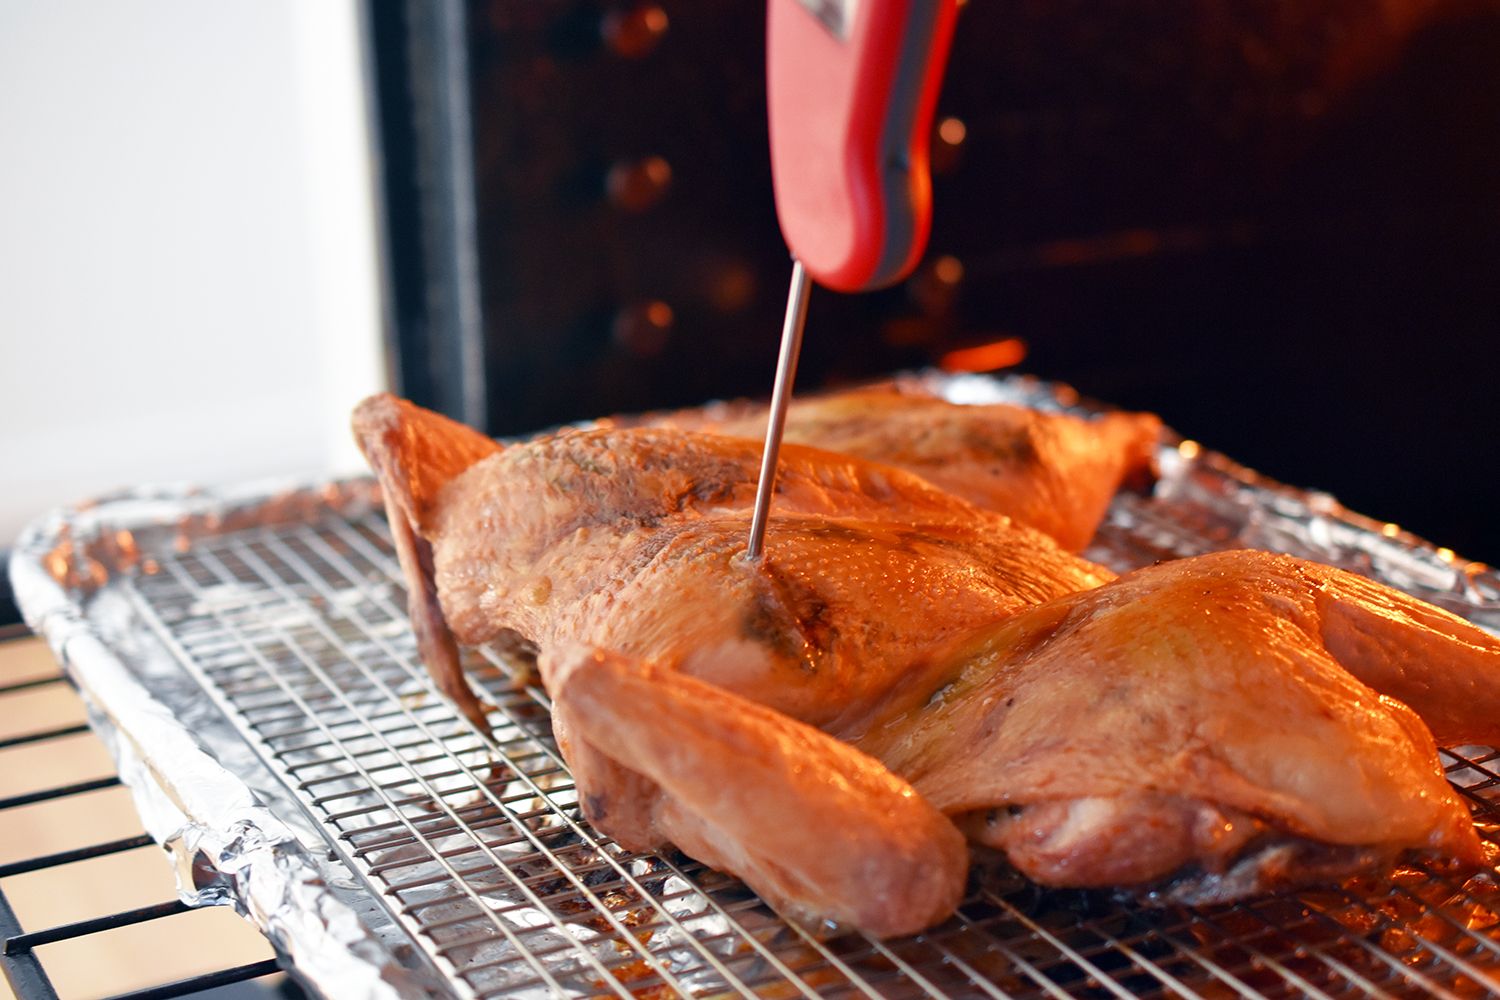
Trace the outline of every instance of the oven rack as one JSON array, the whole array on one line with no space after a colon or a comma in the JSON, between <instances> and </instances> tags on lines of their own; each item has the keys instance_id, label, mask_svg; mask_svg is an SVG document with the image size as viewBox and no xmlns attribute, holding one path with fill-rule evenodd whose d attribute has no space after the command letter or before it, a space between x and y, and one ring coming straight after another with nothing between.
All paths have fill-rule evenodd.
<instances>
[{"instance_id":1,"label":"oven rack","mask_svg":"<svg viewBox=\"0 0 1500 1000\"><path fill-rule=\"evenodd\" d=\"M13 993L21 1000L58 1000L59 995L38 949L49 944L78 939L187 912L191 908L176 898L151 905L113 912L67 923L29 930L24 928L4 891L4 881L12 877L66 866L156 844L148 834L143 833L62 851L0 863L0 966ZM274 957L258 961L239 964L111 996L103 1000L157 1000L199 994L237 983L261 979L281 971ZM120 785L118 775L86 778L27 793L0 798L0 818L10 810L45 802L57 802ZM0 740L0 766L4 766L4 752L16 747L46 744L90 730L86 723L48 727ZM5 712L12 695L66 684L66 677L58 670L48 674L0 683L0 713ZM18 641L32 634L24 625L0 625L0 645ZM302 996L295 986L284 980L276 989L282 997Z\"/></svg>"}]
</instances>

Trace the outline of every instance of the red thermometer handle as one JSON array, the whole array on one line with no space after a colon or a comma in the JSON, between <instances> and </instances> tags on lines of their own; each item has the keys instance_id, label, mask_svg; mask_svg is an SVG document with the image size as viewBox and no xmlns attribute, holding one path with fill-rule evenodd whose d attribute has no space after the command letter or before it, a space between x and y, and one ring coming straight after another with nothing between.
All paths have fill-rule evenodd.
<instances>
[{"instance_id":1,"label":"red thermometer handle","mask_svg":"<svg viewBox=\"0 0 1500 1000\"><path fill-rule=\"evenodd\" d=\"M788 246L818 284L852 293L891 284L910 272L925 247L931 223L929 146L932 118L952 36L958 0L768 0L768 101L773 180L779 221Z\"/></svg>"}]
</instances>

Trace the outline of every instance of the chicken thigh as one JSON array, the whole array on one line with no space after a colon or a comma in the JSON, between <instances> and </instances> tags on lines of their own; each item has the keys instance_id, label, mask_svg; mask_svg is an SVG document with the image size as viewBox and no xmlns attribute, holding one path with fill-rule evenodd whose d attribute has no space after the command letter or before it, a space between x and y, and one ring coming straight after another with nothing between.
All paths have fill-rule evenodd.
<instances>
[{"instance_id":1,"label":"chicken thigh","mask_svg":"<svg viewBox=\"0 0 1500 1000\"><path fill-rule=\"evenodd\" d=\"M1048 602L979 633L930 684L887 701L884 717L853 742L912 783L933 805L958 818L973 839L1002 849L1021 870L1044 885L1140 886L1193 902L1229 900L1254 891L1367 868L1410 848L1477 864L1482 855L1467 810L1445 779L1428 732L1412 710L1355 679L1369 651L1402 651L1426 640L1401 620L1370 620L1363 650L1328 641L1330 599L1319 581L1341 574L1289 557L1238 549L1138 570L1100 588ZM1463 647L1437 650L1432 666L1449 670L1465 662ZM1500 670L1500 653L1491 650L1487 667Z\"/></svg>"}]
</instances>

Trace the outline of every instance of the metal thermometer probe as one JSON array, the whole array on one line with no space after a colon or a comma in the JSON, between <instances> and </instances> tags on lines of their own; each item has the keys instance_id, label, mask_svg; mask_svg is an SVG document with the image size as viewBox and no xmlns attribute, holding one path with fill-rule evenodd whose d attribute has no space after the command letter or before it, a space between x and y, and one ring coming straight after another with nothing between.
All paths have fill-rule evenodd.
<instances>
[{"instance_id":1,"label":"metal thermometer probe","mask_svg":"<svg viewBox=\"0 0 1500 1000\"><path fill-rule=\"evenodd\" d=\"M754 560L761 556L771 497L774 491L780 447L804 330L811 282L802 263L794 258L792 276L783 328L748 544L747 558Z\"/></svg>"},{"instance_id":2,"label":"metal thermometer probe","mask_svg":"<svg viewBox=\"0 0 1500 1000\"><path fill-rule=\"evenodd\" d=\"M866 291L892 284L912 271L925 246L931 222L931 187L928 161L931 124L959 0L768 0L767 91L773 181L778 218L794 263L747 552L751 560L762 556L784 425L800 351L811 281L842 292Z\"/></svg>"}]
</instances>

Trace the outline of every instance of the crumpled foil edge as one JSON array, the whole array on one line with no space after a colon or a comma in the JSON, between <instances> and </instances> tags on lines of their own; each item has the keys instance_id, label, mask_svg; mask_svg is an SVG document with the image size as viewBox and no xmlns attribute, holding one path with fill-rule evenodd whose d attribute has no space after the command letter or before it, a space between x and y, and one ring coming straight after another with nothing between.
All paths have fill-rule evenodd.
<instances>
[{"instance_id":1,"label":"crumpled foil edge","mask_svg":"<svg viewBox=\"0 0 1500 1000\"><path fill-rule=\"evenodd\" d=\"M326 876L292 830L263 805L244 781L223 766L138 678L44 563L75 519L92 520L84 509L64 509L48 514L24 530L8 566L13 589L28 626L48 643L85 703L91 726L108 748L147 832L164 849L174 870L179 898L188 906L228 905L258 928L272 944L281 966L322 996L375 1000L450 995L435 977L402 964L351 908L332 893ZM174 498L179 502L215 503L203 493L188 490ZM170 761L170 774L151 761ZM255 487L244 495L271 494Z\"/></svg>"}]
</instances>

